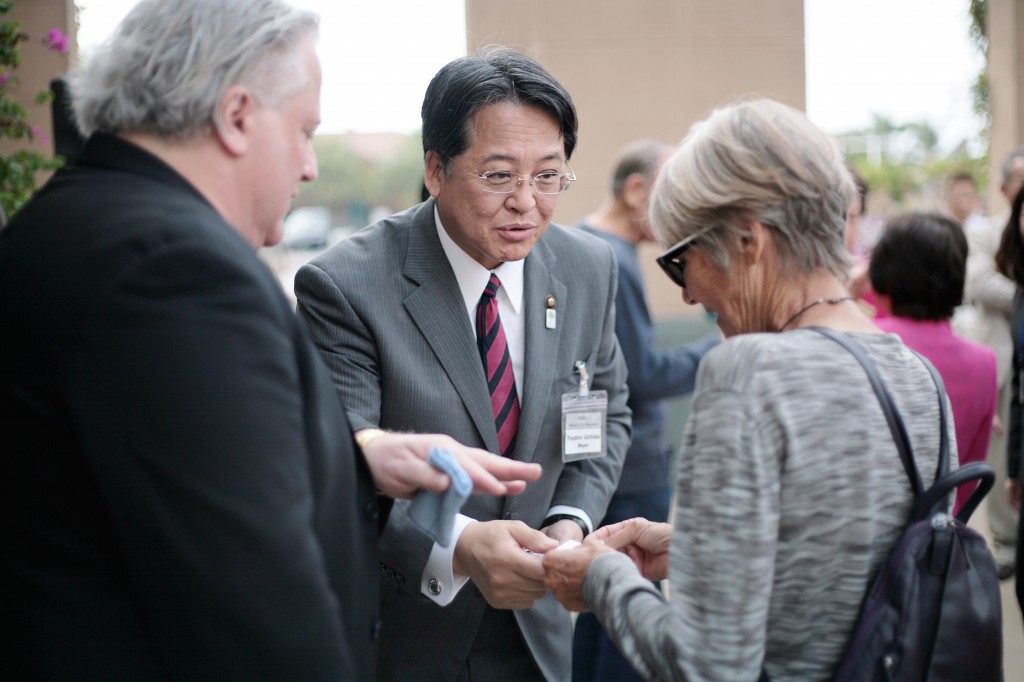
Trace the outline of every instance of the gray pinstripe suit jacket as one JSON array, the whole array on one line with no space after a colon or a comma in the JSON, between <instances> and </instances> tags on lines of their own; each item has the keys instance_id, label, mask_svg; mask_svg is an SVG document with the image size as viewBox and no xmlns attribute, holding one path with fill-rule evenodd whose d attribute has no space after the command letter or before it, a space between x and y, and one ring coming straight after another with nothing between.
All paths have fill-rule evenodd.
<instances>
[{"instance_id":1,"label":"gray pinstripe suit jacket","mask_svg":"<svg viewBox=\"0 0 1024 682\"><path fill-rule=\"evenodd\" d=\"M445 433L464 443L497 452L497 440L486 383L473 331L454 275L435 231L432 199L362 230L301 268L295 281L300 314L305 318L340 391L354 430L372 426L408 431ZM551 224L524 262L525 361L523 401L515 457L543 464L545 475L517 497L473 496L462 511L477 520L518 519L537 529L551 505L566 504L582 508L598 523L616 486L630 436L625 367L614 333L614 304L617 269L611 250L601 241L579 231ZM398 501L381 539L383 624L378 669L382 679L455 679L469 651L486 602L472 584L466 586L451 605L442 608L420 595L420 579L433 542L406 514L406 503ZM592 389L606 389L609 396L606 458L565 465L561 460L561 395L578 387L573 363L583 359L592 372ZM548 680L569 680L571 664L571 624L569 615L549 596L515 615L529 648ZM557 300L557 328L546 329L544 298L551 293Z\"/></svg>"}]
</instances>

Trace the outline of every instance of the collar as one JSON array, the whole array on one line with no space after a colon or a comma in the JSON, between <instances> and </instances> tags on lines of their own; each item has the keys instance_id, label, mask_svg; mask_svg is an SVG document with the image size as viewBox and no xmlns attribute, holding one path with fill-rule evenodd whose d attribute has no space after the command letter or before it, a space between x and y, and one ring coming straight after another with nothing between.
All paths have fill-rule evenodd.
<instances>
[{"instance_id":1,"label":"collar","mask_svg":"<svg viewBox=\"0 0 1024 682\"><path fill-rule=\"evenodd\" d=\"M148 177L186 190L213 208L204 195L193 185L161 158L120 136L101 132L96 132L89 136L76 160L70 167L79 166L93 167L122 172L127 172Z\"/></svg>"},{"instance_id":2,"label":"collar","mask_svg":"<svg viewBox=\"0 0 1024 682\"><path fill-rule=\"evenodd\" d=\"M607 241L623 245L621 246L635 253L638 249L638 243L627 239L615 233L598 228L585 222L580 222L577 226L585 231L596 236L603 238Z\"/></svg>"},{"instance_id":3,"label":"collar","mask_svg":"<svg viewBox=\"0 0 1024 682\"><path fill-rule=\"evenodd\" d=\"M507 300L517 314L521 311L524 286L524 260L504 262L492 271L486 269L455 243L444 228L435 205L434 210L435 227L442 247L454 273L467 309L472 314L475 310L492 272L497 275L501 282L499 297L503 291Z\"/></svg>"}]
</instances>

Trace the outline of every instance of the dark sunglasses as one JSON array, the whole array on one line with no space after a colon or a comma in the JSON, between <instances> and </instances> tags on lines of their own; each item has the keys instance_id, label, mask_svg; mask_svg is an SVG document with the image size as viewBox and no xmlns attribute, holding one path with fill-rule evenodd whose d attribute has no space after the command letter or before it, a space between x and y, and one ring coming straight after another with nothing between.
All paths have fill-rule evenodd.
<instances>
[{"instance_id":1,"label":"dark sunglasses","mask_svg":"<svg viewBox=\"0 0 1024 682\"><path fill-rule=\"evenodd\" d=\"M685 261L681 260L681 256L690 248L695 244L697 238L705 233L703 231L684 239L666 251L657 258L657 262L666 275L677 285L682 288L687 288L684 277L685 265Z\"/></svg>"}]
</instances>

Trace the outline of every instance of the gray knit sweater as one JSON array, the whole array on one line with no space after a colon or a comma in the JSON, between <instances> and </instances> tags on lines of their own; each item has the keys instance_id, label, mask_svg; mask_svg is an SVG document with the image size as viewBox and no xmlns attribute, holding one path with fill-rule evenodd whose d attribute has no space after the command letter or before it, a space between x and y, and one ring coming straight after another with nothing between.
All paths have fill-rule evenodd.
<instances>
[{"instance_id":1,"label":"gray knit sweater","mask_svg":"<svg viewBox=\"0 0 1024 682\"><path fill-rule=\"evenodd\" d=\"M840 345L811 331L797 330L785 333L733 337L709 353L702 362L678 471L670 565L670 597L668 601L641 577L623 553L598 557L587 572L583 595L626 656L651 680L757 680L762 664L774 680L830 680L851 631L866 585L894 542L908 515L912 494L883 415L861 365ZM894 335L850 334L875 362L905 422L925 485L933 481L938 451L939 418L936 392L927 369ZM951 452L956 452L951 417L948 430Z\"/></svg>"}]
</instances>

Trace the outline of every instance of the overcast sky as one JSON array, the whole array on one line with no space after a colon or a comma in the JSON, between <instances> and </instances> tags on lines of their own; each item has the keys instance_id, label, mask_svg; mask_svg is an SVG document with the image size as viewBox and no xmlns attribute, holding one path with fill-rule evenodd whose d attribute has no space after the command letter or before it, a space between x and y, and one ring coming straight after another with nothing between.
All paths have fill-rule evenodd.
<instances>
[{"instance_id":1,"label":"overcast sky","mask_svg":"<svg viewBox=\"0 0 1024 682\"><path fill-rule=\"evenodd\" d=\"M944 145L977 135L978 122L971 113L970 85L984 61L968 40L968 0L805 0L807 84L807 110L809 117L832 134L868 126L872 113L883 114L898 123L927 120L939 131ZM465 52L464 0L294 0L295 4L313 9L321 15L320 51L326 74L322 95L322 132L367 131L412 131L419 127L419 107L428 81L442 65ZM83 54L106 37L137 0L77 0L81 8L79 40ZM358 91L359 98L344 95Z\"/></svg>"}]
</instances>

